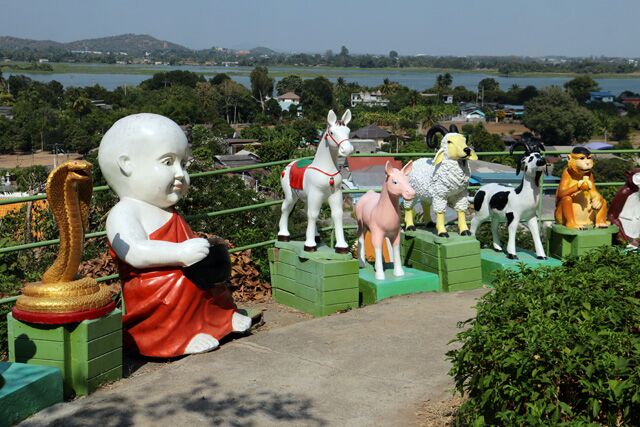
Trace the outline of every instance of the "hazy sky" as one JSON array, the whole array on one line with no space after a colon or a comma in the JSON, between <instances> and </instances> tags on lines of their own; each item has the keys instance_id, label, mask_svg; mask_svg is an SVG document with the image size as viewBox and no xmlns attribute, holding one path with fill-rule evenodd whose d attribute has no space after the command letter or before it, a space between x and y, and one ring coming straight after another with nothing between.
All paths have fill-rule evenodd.
<instances>
[{"instance_id":1,"label":"hazy sky","mask_svg":"<svg viewBox=\"0 0 640 427\"><path fill-rule=\"evenodd\" d=\"M438 55L557 55L578 56L599 55L640 57L640 1L634 0L389 0L237 0L230 1L200 0L0 0L0 34L25 38L67 41L128 33L149 34L155 37L198 49L214 46L241 48L264 46L280 51L321 52L331 49L336 53L343 44L353 53L386 53L395 49L402 55L420 53Z\"/></svg>"}]
</instances>

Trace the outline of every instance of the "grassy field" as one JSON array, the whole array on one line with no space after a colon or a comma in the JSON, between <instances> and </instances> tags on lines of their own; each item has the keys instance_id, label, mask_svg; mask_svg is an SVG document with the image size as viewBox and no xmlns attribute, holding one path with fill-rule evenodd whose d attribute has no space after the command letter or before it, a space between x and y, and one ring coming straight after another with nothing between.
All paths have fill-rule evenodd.
<instances>
[{"instance_id":1,"label":"grassy field","mask_svg":"<svg viewBox=\"0 0 640 427\"><path fill-rule=\"evenodd\" d=\"M283 77L292 73L291 69L296 69L295 73L303 77L315 77L319 76L334 77L341 77L344 71L349 71L349 77L365 76L371 74L372 71L391 71L402 74L419 73L447 73L470 74L479 73L497 76L501 74L495 69L481 69L467 70L430 68L422 67L392 68L366 68L344 67L319 67L323 71L313 72L314 67L304 66L297 67L283 64L270 66L270 75L277 77ZM38 74L57 74L72 73L95 74L129 74L152 75L167 69L152 65L133 64L129 65L75 63L49 63L53 71L29 70L29 63L8 61L0 64L0 69L4 72ZM529 72L525 73L510 73L509 77L573 77L581 74L575 73ZM598 78L640 78L640 72L622 74L608 73L591 75ZM251 66L239 71L235 67L224 73L231 75L249 75L252 70ZM214 75L220 73L220 66L209 70L198 70L197 73L205 75ZM280 70L276 68L288 68L288 70ZM165 68L171 69L170 65Z\"/></svg>"}]
</instances>

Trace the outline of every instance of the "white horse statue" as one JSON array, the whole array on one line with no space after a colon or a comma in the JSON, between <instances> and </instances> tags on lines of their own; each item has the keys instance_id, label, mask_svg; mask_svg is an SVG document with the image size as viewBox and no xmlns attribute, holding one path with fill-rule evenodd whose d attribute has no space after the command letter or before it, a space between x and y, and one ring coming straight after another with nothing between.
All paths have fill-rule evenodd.
<instances>
[{"instance_id":1,"label":"white horse statue","mask_svg":"<svg viewBox=\"0 0 640 427\"><path fill-rule=\"evenodd\" d=\"M337 166L337 156L348 156L355 150L349 140L350 130L347 125L351 119L351 113L348 109L339 121L332 109L328 114L327 119L328 125L319 142L317 150L313 161L303 160L297 160L287 165L281 175L281 183L285 197L281 210L278 237L278 241L289 241L288 218L297 200L301 198L306 201L308 221L304 246L305 251L315 251L317 242L317 221L323 201L328 200L331 210L331 215L335 231L336 240L335 251L339 253L348 253L349 247L344 237L343 224L343 201L341 187L342 179Z\"/></svg>"}]
</instances>

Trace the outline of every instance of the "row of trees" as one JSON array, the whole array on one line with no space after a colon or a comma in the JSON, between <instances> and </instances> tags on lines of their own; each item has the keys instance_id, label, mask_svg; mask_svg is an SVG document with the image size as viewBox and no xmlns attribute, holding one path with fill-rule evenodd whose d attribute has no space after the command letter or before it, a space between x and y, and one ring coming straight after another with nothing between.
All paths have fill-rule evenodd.
<instances>
[{"instance_id":1,"label":"row of trees","mask_svg":"<svg viewBox=\"0 0 640 427\"><path fill-rule=\"evenodd\" d=\"M637 67L625 58L542 58L487 56L432 56L424 55L416 56L400 55L397 50L392 50L386 55L362 54L352 55L346 46L342 46L337 53L330 49L323 54L290 53L279 53L266 48L258 48L247 54L228 49L181 50L173 49L152 50L148 59L167 62L173 65L181 63L201 63L231 61L237 62L242 66L274 65L356 67L365 68L398 67L422 67L465 70L497 70L504 75L527 72L563 72L596 74L601 73L627 73L637 71ZM124 60L132 60L134 55L124 56L119 54L81 55L62 49L0 49L0 57L18 61L37 62L39 58L46 58L55 62L94 62L113 63Z\"/></svg>"},{"instance_id":2,"label":"row of trees","mask_svg":"<svg viewBox=\"0 0 640 427\"><path fill-rule=\"evenodd\" d=\"M219 74L208 80L193 72L177 70L155 74L137 87L122 87L109 91L99 86L66 89L58 82L41 83L17 74L4 79L0 73L0 104L13 106L13 121L0 117L0 153L56 148L84 153L96 147L105 131L120 117L142 111L166 115L180 124L209 123L221 138L233 135L232 123L254 123L265 126L286 123L306 129L321 128L328 109L343 110L350 107L350 93L368 90L380 90L390 102L386 107L355 107L353 128L373 123L392 127L396 133L419 139L423 129L442 119L457 114L457 106L442 104L440 95L453 94L456 102L481 101L489 119L498 115L502 104L525 104L526 108L523 123L550 144L563 144L586 141L594 134L605 134L616 140L627 139L630 129L640 127L640 112L630 108L626 117L621 117L613 104L588 103L589 92L599 89L591 77L582 76L569 81L564 88L552 87L540 91L532 86L521 87L514 85L503 91L496 79L486 78L479 82L477 91L471 91L462 86L456 86L450 73L439 75L434 86L421 93L386 79L378 87L365 87L339 78L335 84L323 77L304 79L295 75L286 76L276 83L266 67L257 65L250 75L251 87L246 87L234 81L227 74ZM294 92L300 96L304 119L298 119L296 105L289 111L282 111L273 93ZM91 100L102 99L111 109L98 108ZM302 136L307 140L314 139L312 131Z\"/></svg>"},{"instance_id":3,"label":"row of trees","mask_svg":"<svg viewBox=\"0 0 640 427\"><path fill-rule=\"evenodd\" d=\"M291 91L300 95L305 118L321 128L328 109L344 110L350 106L351 92L378 89L362 87L355 83L347 83L341 78L334 84L324 77L306 79L293 75L285 77L276 84L266 67L257 66L250 75L251 87L247 88L232 80L227 74L219 74L208 80L202 76L188 71L174 71L159 73L144 81L137 87L120 87L112 91L96 86L81 88L63 88L59 82L40 83L22 75L13 75L5 79L0 75L0 105L13 106L13 121L0 116L0 152L29 151L40 149L51 150L57 147L64 150L85 153L97 146L102 136L114 121L126 115L142 111L162 114L181 124L210 123L219 131L219 136L227 137L233 135L233 129L227 124L248 123L271 125L297 118L297 111L282 111L278 103L273 97L274 88L278 94ZM408 106L416 107L428 103L418 92L386 80L380 87L391 101L386 112L397 112ZM97 107L92 101L98 99L109 105L109 109Z\"/></svg>"}]
</instances>

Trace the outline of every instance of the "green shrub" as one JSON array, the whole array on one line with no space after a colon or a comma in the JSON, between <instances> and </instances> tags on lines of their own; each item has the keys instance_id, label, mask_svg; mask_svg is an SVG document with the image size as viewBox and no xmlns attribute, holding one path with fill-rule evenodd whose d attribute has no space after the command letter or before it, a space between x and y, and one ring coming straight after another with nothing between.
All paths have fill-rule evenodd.
<instances>
[{"instance_id":1,"label":"green shrub","mask_svg":"<svg viewBox=\"0 0 640 427\"><path fill-rule=\"evenodd\" d=\"M494 290L479 300L476 317L462 324L469 328L457 335L456 343L461 346L447 354L453 365L450 374L454 377L457 391L469 395L458 411L458 423L464 425L587 425L595 423L609 425L640 425L640 255L613 248L600 248L581 257L568 259L561 268L509 271L499 273Z\"/></svg>"}]
</instances>

